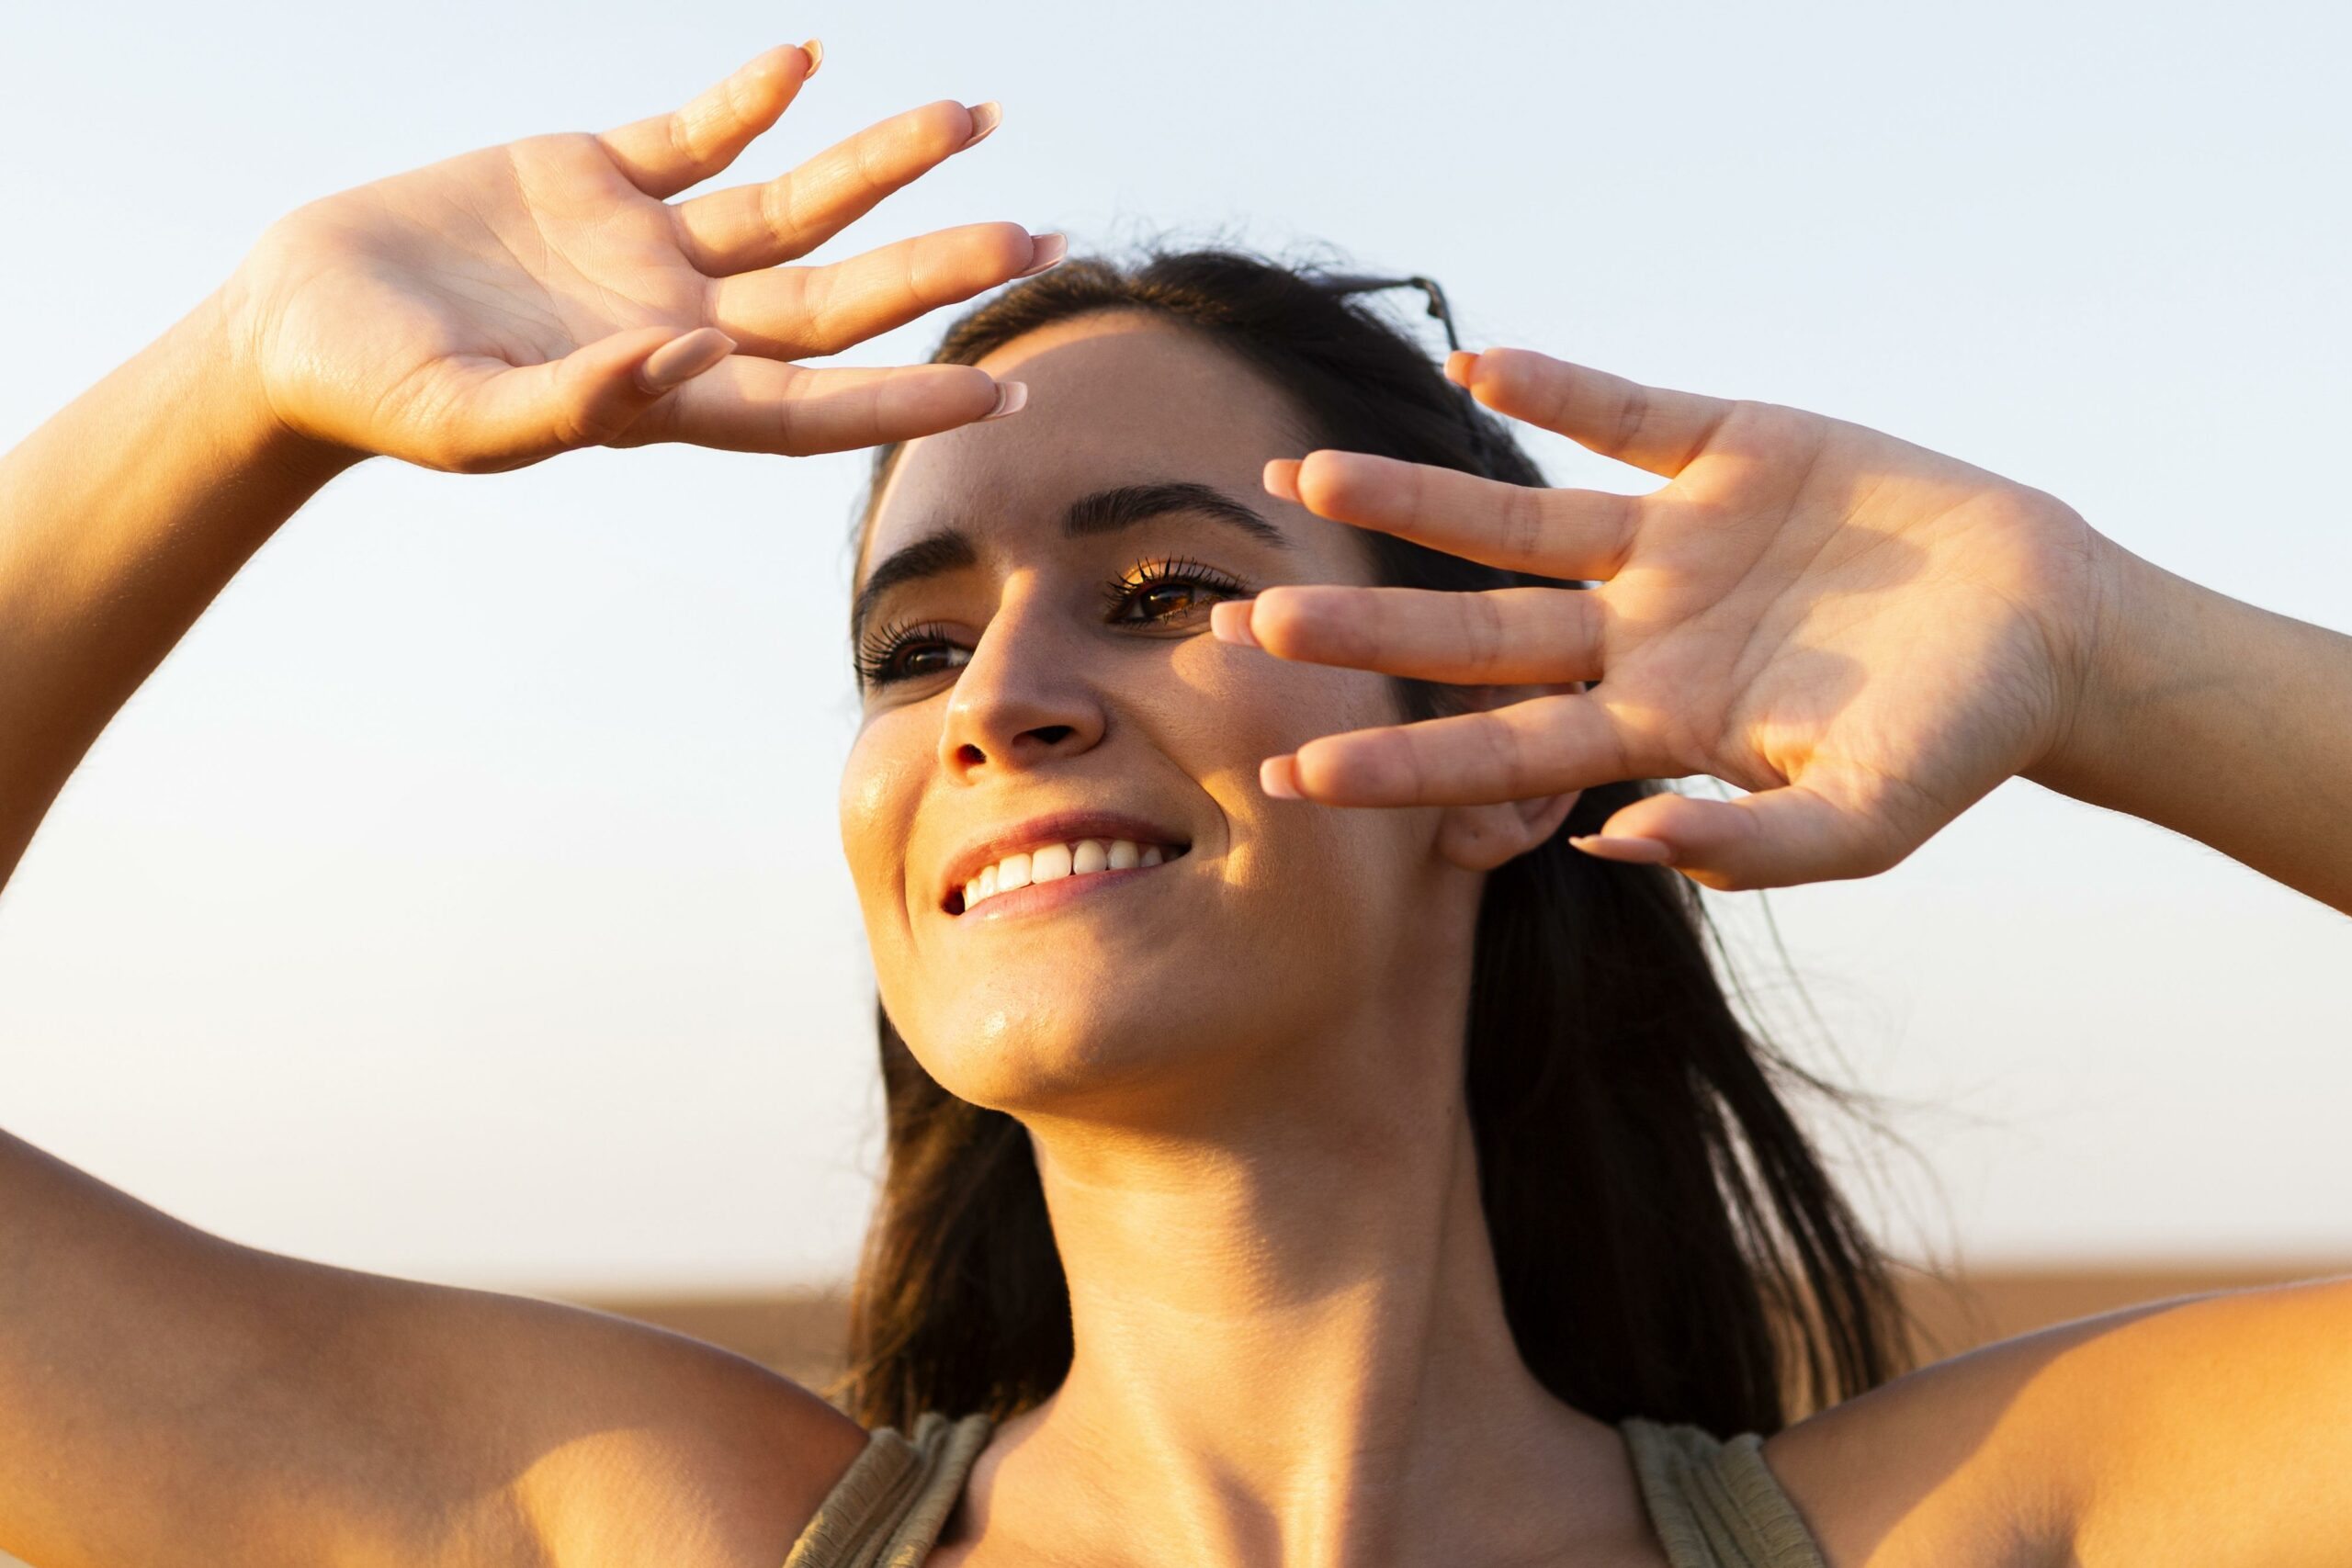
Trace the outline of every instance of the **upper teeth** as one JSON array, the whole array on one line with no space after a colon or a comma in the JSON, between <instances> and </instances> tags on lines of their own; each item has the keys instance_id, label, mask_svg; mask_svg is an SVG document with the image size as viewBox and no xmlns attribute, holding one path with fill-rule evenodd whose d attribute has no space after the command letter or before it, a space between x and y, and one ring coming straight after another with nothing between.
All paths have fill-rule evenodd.
<instances>
[{"instance_id":1,"label":"upper teeth","mask_svg":"<svg viewBox=\"0 0 2352 1568\"><path fill-rule=\"evenodd\" d=\"M1160 864L1166 857L1161 846L1124 840L1088 839L1052 844L1005 856L963 886L965 911L998 893L1069 876Z\"/></svg>"}]
</instances>

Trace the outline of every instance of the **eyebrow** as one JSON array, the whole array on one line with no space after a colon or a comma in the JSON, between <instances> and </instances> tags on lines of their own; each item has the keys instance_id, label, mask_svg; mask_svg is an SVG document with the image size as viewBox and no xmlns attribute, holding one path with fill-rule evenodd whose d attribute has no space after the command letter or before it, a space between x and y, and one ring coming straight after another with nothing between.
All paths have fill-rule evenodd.
<instances>
[{"instance_id":1,"label":"eyebrow","mask_svg":"<svg viewBox=\"0 0 2352 1568\"><path fill-rule=\"evenodd\" d=\"M1207 485L1188 481L1162 481L1109 488L1078 498L1065 510L1061 531L1066 538L1085 538L1117 532L1175 511L1193 512L1235 529L1261 542L1286 551L1295 547L1285 535L1256 512ZM979 551L970 531L951 526L930 534L897 550L875 567L854 597L851 623L852 641L861 640L866 622L884 596L901 586L977 565Z\"/></svg>"}]
</instances>

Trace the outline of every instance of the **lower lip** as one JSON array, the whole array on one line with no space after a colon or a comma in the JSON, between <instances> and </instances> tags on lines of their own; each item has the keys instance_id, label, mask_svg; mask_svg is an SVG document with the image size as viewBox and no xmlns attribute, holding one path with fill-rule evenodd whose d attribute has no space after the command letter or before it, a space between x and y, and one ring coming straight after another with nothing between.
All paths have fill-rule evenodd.
<instances>
[{"instance_id":1,"label":"lower lip","mask_svg":"<svg viewBox=\"0 0 2352 1568\"><path fill-rule=\"evenodd\" d=\"M1153 865L1069 875L993 895L956 919L961 921L996 919L1050 910L1102 889L1122 885L1177 863L1182 856Z\"/></svg>"}]
</instances>

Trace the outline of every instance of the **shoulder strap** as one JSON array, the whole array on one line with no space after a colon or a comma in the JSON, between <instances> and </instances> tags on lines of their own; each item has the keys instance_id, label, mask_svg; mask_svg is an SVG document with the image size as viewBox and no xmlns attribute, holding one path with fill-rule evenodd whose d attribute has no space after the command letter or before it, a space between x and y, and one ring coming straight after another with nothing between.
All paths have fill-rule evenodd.
<instances>
[{"instance_id":1,"label":"shoulder strap","mask_svg":"<svg viewBox=\"0 0 2352 1568\"><path fill-rule=\"evenodd\" d=\"M1664 1425L1633 1417L1620 1424L1646 1506L1673 1568L1826 1568L1816 1545L1795 1506L1764 1463L1761 1437L1750 1432L1723 1442L1695 1425Z\"/></svg>"},{"instance_id":2,"label":"shoulder strap","mask_svg":"<svg viewBox=\"0 0 2352 1568\"><path fill-rule=\"evenodd\" d=\"M786 1558L785 1568L917 1568L936 1540L992 1425L987 1414L977 1413L954 1420L935 1410L919 1416L911 1439L889 1426L873 1429L865 1447L822 1502Z\"/></svg>"}]
</instances>

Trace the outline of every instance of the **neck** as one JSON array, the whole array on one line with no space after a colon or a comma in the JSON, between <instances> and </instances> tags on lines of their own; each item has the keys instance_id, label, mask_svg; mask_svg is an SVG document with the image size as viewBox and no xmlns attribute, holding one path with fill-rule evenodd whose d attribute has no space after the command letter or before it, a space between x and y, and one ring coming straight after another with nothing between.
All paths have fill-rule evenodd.
<instances>
[{"instance_id":1,"label":"neck","mask_svg":"<svg viewBox=\"0 0 2352 1568\"><path fill-rule=\"evenodd\" d=\"M1510 1331L1482 1207L1460 1063L1467 964L1460 987L1425 987L1411 1002L1389 996L1329 1041L1289 1043L1259 1055L1280 1066L1281 1081L1188 1095L1182 1126L1026 1117L1071 1298L1074 1355L1069 1377L1050 1401L1010 1423L976 1488L1018 1497L1021 1476L1052 1477L1055 1560L1387 1563L1515 1562L1641 1526L1617 1434L1566 1407L1529 1373ZM1464 1520L1493 1539L1465 1551Z\"/></svg>"}]
</instances>

